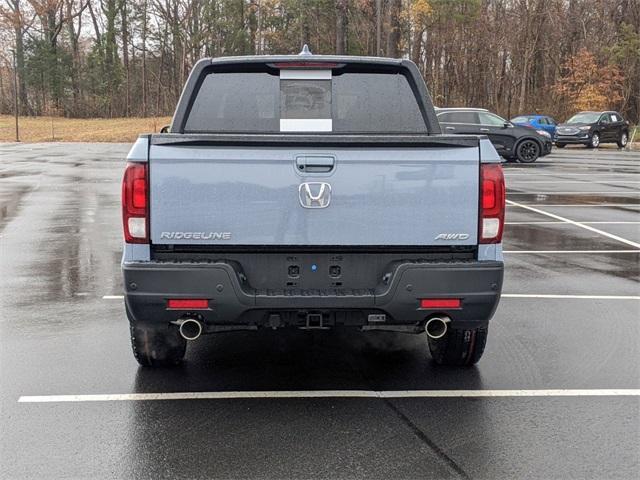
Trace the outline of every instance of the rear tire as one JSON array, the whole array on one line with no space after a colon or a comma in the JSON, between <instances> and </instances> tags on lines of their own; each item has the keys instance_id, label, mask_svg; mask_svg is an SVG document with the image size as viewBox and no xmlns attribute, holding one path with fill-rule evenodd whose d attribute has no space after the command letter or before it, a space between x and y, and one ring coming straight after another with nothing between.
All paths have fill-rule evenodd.
<instances>
[{"instance_id":1,"label":"rear tire","mask_svg":"<svg viewBox=\"0 0 640 480\"><path fill-rule=\"evenodd\" d=\"M625 132L622 132L619 139L618 138L617 144L619 148L624 148L627 146L628 140L628 134L625 130Z\"/></svg>"},{"instance_id":2,"label":"rear tire","mask_svg":"<svg viewBox=\"0 0 640 480\"><path fill-rule=\"evenodd\" d=\"M186 340L182 338L176 325L168 324L141 324L133 320L127 308L127 315L129 319L131 342L134 356L140 365L150 367L172 366L181 363L184 357L186 350Z\"/></svg>"},{"instance_id":3,"label":"rear tire","mask_svg":"<svg viewBox=\"0 0 640 480\"><path fill-rule=\"evenodd\" d=\"M469 329L449 328L445 336L435 340L428 338L429 349L433 360L437 365L458 366L470 366L476 364L483 355L486 343L488 332L488 327L479 327L481 328Z\"/></svg>"},{"instance_id":4,"label":"rear tire","mask_svg":"<svg viewBox=\"0 0 640 480\"><path fill-rule=\"evenodd\" d=\"M534 140L530 139L526 139L516 146L516 155L519 162L524 163L532 163L536 161L540 155L541 149L539 144Z\"/></svg>"},{"instance_id":5,"label":"rear tire","mask_svg":"<svg viewBox=\"0 0 640 480\"><path fill-rule=\"evenodd\" d=\"M148 327L149 326L130 325L132 349L134 356L140 365L150 367L174 366L180 364L184 357L186 349L186 341L180 335L177 327L173 325Z\"/></svg>"}]
</instances>

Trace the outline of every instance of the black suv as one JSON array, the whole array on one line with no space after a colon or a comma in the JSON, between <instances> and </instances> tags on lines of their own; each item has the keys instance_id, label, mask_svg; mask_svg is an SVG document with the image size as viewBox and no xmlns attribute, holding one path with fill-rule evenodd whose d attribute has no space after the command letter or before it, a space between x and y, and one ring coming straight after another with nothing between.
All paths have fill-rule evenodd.
<instances>
[{"instance_id":1,"label":"black suv","mask_svg":"<svg viewBox=\"0 0 640 480\"><path fill-rule=\"evenodd\" d=\"M585 111L576 114L564 123L558 125L556 132L556 146L562 148L569 144L582 144L590 148L596 148L603 143L616 143L620 148L624 148L627 144L629 137L629 122L624 120L618 112L610 111L601 112Z\"/></svg>"},{"instance_id":2,"label":"black suv","mask_svg":"<svg viewBox=\"0 0 640 480\"><path fill-rule=\"evenodd\" d=\"M490 140L500 155L509 160L517 160L524 163L534 162L540 157L551 153L552 145L551 135L543 130L537 130L531 127L515 125L499 116L484 109L470 108L438 108L436 114L444 133L463 134L475 134L488 136Z\"/></svg>"}]
</instances>

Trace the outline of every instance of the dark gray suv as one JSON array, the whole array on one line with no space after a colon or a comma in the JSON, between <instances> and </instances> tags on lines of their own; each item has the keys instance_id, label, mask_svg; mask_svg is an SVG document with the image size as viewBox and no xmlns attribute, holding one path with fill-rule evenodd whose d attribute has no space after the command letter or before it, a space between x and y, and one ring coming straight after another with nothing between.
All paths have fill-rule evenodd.
<instances>
[{"instance_id":1,"label":"dark gray suv","mask_svg":"<svg viewBox=\"0 0 640 480\"><path fill-rule=\"evenodd\" d=\"M621 148L626 147L629 137L629 122L625 120L618 112L610 111L599 112L585 111L576 114L564 123L558 125L556 137L556 146L562 148L569 144L582 144L589 148L596 148L602 143L615 143Z\"/></svg>"},{"instance_id":2,"label":"dark gray suv","mask_svg":"<svg viewBox=\"0 0 640 480\"><path fill-rule=\"evenodd\" d=\"M552 149L552 140L551 135L543 130L537 130L533 127L516 125L485 109L473 108L438 108L436 114L445 134L472 134L488 136L498 153L508 160L516 160L523 163L532 163L542 156L548 155Z\"/></svg>"}]
</instances>

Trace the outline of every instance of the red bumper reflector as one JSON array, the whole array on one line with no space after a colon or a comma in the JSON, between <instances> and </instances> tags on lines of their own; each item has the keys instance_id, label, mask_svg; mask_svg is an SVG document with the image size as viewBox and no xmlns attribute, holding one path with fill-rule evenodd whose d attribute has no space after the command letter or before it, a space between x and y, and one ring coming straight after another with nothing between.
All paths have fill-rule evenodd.
<instances>
[{"instance_id":1,"label":"red bumper reflector","mask_svg":"<svg viewBox=\"0 0 640 480\"><path fill-rule=\"evenodd\" d=\"M420 299L420 308L427 309L456 309L461 308L461 299Z\"/></svg>"},{"instance_id":2,"label":"red bumper reflector","mask_svg":"<svg viewBox=\"0 0 640 480\"><path fill-rule=\"evenodd\" d=\"M167 308L172 309L205 310L209 308L209 299L169 299L167 303Z\"/></svg>"}]
</instances>

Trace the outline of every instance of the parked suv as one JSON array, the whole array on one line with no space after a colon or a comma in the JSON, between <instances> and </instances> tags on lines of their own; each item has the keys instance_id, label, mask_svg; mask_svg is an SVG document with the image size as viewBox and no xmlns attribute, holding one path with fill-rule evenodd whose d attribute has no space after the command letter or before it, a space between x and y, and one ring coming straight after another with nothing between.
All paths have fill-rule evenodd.
<instances>
[{"instance_id":1,"label":"parked suv","mask_svg":"<svg viewBox=\"0 0 640 480\"><path fill-rule=\"evenodd\" d=\"M622 115L617 112L611 111L597 112L591 111L585 111L576 114L564 123L558 125L557 129L556 146L562 148L569 144L582 144L589 148L596 148L603 143L616 143L620 148L624 148L627 144L629 137L629 122L623 119Z\"/></svg>"},{"instance_id":2,"label":"parked suv","mask_svg":"<svg viewBox=\"0 0 640 480\"><path fill-rule=\"evenodd\" d=\"M454 134L465 134L486 135L490 140L500 155L509 160L515 160L525 163L533 163L540 157L551 153L552 145L552 136L543 130L537 130L533 128L515 125L499 116L484 109L472 108L440 108L435 111L439 121L445 133Z\"/></svg>"}]
</instances>

